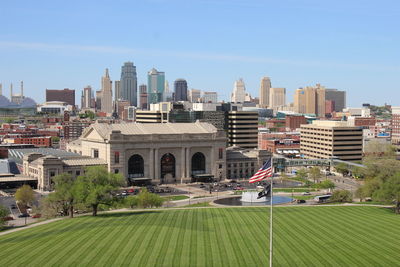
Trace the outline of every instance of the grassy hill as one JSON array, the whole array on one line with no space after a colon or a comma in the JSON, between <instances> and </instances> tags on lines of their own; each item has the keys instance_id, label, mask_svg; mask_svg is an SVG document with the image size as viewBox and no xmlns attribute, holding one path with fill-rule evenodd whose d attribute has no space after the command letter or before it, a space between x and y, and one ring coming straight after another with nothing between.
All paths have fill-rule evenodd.
<instances>
[{"instance_id":1,"label":"grassy hill","mask_svg":"<svg viewBox=\"0 0 400 267\"><path fill-rule=\"evenodd\" d=\"M0 237L0 266L120 266L124 265L145 266L266 266L268 262L268 208L220 208L155 211L109 214L92 217L87 216L59 221L9 234ZM274 266L400 266L400 218L387 209L372 207L276 207L274 215Z\"/></svg>"}]
</instances>

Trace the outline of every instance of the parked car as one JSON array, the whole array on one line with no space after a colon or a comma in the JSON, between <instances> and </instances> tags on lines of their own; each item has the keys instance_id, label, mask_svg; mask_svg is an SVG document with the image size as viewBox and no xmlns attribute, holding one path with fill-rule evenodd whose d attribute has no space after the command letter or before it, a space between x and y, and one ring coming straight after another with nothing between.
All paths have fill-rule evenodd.
<instances>
[{"instance_id":1,"label":"parked car","mask_svg":"<svg viewBox=\"0 0 400 267\"><path fill-rule=\"evenodd\" d=\"M23 214L18 215L18 218L30 217L30 215L26 213L21 213Z\"/></svg>"},{"instance_id":2,"label":"parked car","mask_svg":"<svg viewBox=\"0 0 400 267\"><path fill-rule=\"evenodd\" d=\"M16 209L17 208L15 204L12 204L11 207L11 209Z\"/></svg>"},{"instance_id":3,"label":"parked car","mask_svg":"<svg viewBox=\"0 0 400 267\"><path fill-rule=\"evenodd\" d=\"M33 217L31 218L41 218L41 214L35 214L31 216Z\"/></svg>"},{"instance_id":4,"label":"parked car","mask_svg":"<svg viewBox=\"0 0 400 267\"><path fill-rule=\"evenodd\" d=\"M311 193L309 192L303 192L302 195L304 196L311 195Z\"/></svg>"},{"instance_id":5,"label":"parked car","mask_svg":"<svg viewBox=\"0 0 400 267\"><path fill-rule=\"evenodd\" d=\"M14 220L14 218L10 216L7 216L2 218L3 221L7 221Z\"/></svg>"},{"instance_id":6,"label":"parked car","mask_svg":"<svg viewBox=\"0 0 400 267\"><path fill-rule=\"evenodd\" d=\"M235 190L244 190L244 188L240 186L238 186L233 189Z\"/></svg>"},{"instance_id":7,"label":"parked car","mask_svg":"<svg viewBox=\"0 0 400 267\"><path fill-rule=\"evenodd\" d=\"M299 198L296 202L298 203L296 204L301 204L306 203L306 200L300 199Z\"/></svg>"}]
</instances>

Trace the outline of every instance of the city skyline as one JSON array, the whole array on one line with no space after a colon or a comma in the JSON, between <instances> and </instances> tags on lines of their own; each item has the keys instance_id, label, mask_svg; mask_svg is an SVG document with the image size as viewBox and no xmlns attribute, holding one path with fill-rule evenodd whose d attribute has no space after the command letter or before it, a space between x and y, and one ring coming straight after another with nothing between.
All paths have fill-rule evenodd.
<instances>
[{"instance_id":1,"label":"city skyline","mask_svg":"<svg viewBox=\"0 0 400 267\"><path fill-rule=\"evenodd\" d=\"M118 5L109 5L104 2L77 2L73 5L49 2L31 3L9 2L3 5L3 27L0 33L0 72L4 95L8 95L8 84L25 80L25 94L40 103L44 101L43 91L47 88L72 88L79 91L89 84L96 90L101 89L98 79L106 68L110 68L111 81L118 80L120 65L127 61L133 61L137 67L138 83L146 83L146 74L152 67L165 71L167 79L171 81L183 77L188 81L188 87L217 92L221 100L229 100L232 83L242 76L248 91L253 97L258 96L259 82L264 75L271 78L272 86L285 87L287 91L288 101L292 102L295 89L319 83L327 87L347 91L348 106L359 106L365 102L381 105L385 103L400 105L400 99L392 96L398 91L399 54L397 49L399 42L396 25L400 4L395 1L352 3L337 0L333 3L323 3L314 0L286 1L277 3L212 0L193 1L189 4L178 0L169 1L153 0L136 3L125 3L122 11ZM125 34L129 28L127 23L133 16L139 21L147 20L147 27L136 27L133 34ZM160 15L149 21L144 15L151 9ZM104 31L121 38L104 39ZM266 9L270 19L260 20ZM111 14L113 19L105 21L99 18ZM240 14L242 19L236 20L234 14Z\"/></svg>"}]
</instances>

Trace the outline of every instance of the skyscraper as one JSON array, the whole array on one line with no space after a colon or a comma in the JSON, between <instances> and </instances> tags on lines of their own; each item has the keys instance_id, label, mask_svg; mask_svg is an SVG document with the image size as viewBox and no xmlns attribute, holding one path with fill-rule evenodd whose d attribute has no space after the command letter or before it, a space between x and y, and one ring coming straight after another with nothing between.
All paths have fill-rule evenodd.
<instances>
[{"instance_id":1,"label":"skyscraper","mask_svg":"<svg viewBox=\"0 0 400 267\"><path fill-rule=\"evenodd\" d=\"M89 108L93 107L91 105L92 92L92 89L90 85L88 85L83 89L82 98L81 108Z\"/></svg>"},{"instance_id":2,"label":"skyscraper","mask_svg":"<svg viewBox=\"0 0 400 267\"><path fill-rule=\"evenodd\" d=\"M269 105L270 108L275 109L278 107L283 106L285 106L286 102L286 89L284 88L270 88Z\"/></svg>"},{"instance_id":3,"label":"skyscraper","mask_svg":"<svg viewBox=\"0 0 400 267\"><path fill-rule=\"evenodd\" d=\"M297 89L295 93L294 102L295 111L299 113L308 114L314 114L319 117L325 117L325 87L318 84L314 87L310 86L308 87Z\"/></svg>"},{"instance_id":4,"label":"skyscraper","mask_svg":"<svg viewBox=\"0 0 400 267\"><path fill-rule=\"evenodd\" d=\"M261 79L260 86L260 101L259 106L263 108L266 108L270 106L270 94L271 82L269 77L264 77Z\"/></svg>"},{"instance_id":5,"label":"skyscraper","mask_svg":"<svg viewBox=\"0 0 400 267\"><path fill-rule=\"evenodd\" d=\"M341 112L345 107L346 109L346 91L340 91L336 89L326 89L326 100L330 101L334 101L335 105L334 106L334 111L339 112Z\"/></svg>"},{"instance_id":6,"label":"skyscraper","mask_svg":"<svg viewBox=\"0 0 400 267\"><path fill-rule=\"evenodd\" d=\"M154 68L148 72L148 101L149 105L152 104L158 103L163 101L163 96L165 88L165 73L163 72L159 72Z\"/></svg>"},{"instance_id":7,"label":"skyscraper","mask_svg":"<svg viewBox=\"0 0 400 267\"><path fill-rule=\"evenodd\" d=\"M101 82L102 87L101 90L102 91L101 96L102 100L101 101L101 111L107 113L112 113L113 109L112 100L112 81L110 80L109 73L108 69L105 70L105 75L102 77Z\"/></svg>"},{"instance_id":8,"label":"skyscraper","mask_svg":"<svg viewBox=\"0 0 400 267\"><path fill-rule=\"evenodd\" d=\"M139 87L140 97L140 109L145 110L146 110L148 105L148 101L147 86L145 84L141 84Z\"/></svg>"},{"instance_id":9,"label":"skyscraper","mask_svg":"<svg viewBox=\"0 0 400 267\"><path fill-rule=\"evenodd\" d=\"M199 101L201 97L201 90L195 89L191 89L190 91L189 89L189 94L188 98L191 103L195 103L199 102Z\"/></svg>"},{"instance_id":10,"label":"skyscraper","mask_svg":"<svg viewBox=\"0 0 400 267\"><path fill-rule=\"evenodd\" d=\"M118 80L114 81L114 93L115 91L114 99L115 101L121 98L120 93L120 82L121 81Z\"/></svg>"},{"instance_id":11,"label":"skyscraper","mask_svg":"<svg viewBox=\"0 0 400 267\"><path fill-rule=\"evenodd\" d=\"M187 81L183 79L176 79L174 83L174 94L175 92L174 99L176 101L187 101Z\"/></svg>"},{"instance_id":12,"label":"skyscraper","mask_svg":"<svg viewBox=\"0 0 400 267\"><path fill-rule=\"evenodd\" d=\"M210 92L204 91L202 95L202 102L205 103L217 103L218 101L218 96L217 92Z\"/></svg>"},{"instance_id":13,"label":"skyscraper","mask_svg":"<svg viewBox=\"0 0 400 267\"><path fill-rule=\"evenodd\" d=\"M133 63L134 62L125 62L121 69L120 90L120 98L124 100L128 100L132 106L137 106L137 77L136 68Z\"/></svg>"},{"instance_id":14,"label":"skyscraper","mask_svg":"<svg viewBox=\"0 0 400 267\"><path fill-rule=\"evenodd\" d=\"M233 92L231 96L231 102L236 103L243 103L247 100L245 99L249 99L249 95L250 94L246 93L246 90L244 82L242 78L238 79L240 80L235 81L234 86Z\"/></svg>"}]
</instances>

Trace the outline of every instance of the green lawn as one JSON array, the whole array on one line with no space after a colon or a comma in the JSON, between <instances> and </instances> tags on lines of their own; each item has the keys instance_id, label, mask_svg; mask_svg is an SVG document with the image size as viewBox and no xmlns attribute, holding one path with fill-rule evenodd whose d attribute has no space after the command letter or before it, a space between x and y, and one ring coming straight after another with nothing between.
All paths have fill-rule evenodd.
<instances>
[{"instance_id":1,"label":"green lawn","mask_svg":"<svg viewBox=\"0 0 400 267\"><path fill-rule=\"evenodd\" d=\"M185 266L268 266L268 208L220 208L154 211L100 215L96 218L87 216L59 221L10 234L0 237L0 266ZM316 206L312 207L276 207L274 214L274 266L400 266L400 216L386 209L373 207L331 207Z\"/></svg>"},{"instance_id":2,"label":"green lawn","mask_svg":"<svg viewBox=\"0 0 400 267\"><path fill-rule=\"evenodd\" d=\"M171 201L181 200L188 199L189 197L185 195L177 195L175 196L167 196L162 198L164 198Z\"/></svg>"}]
</instances>

